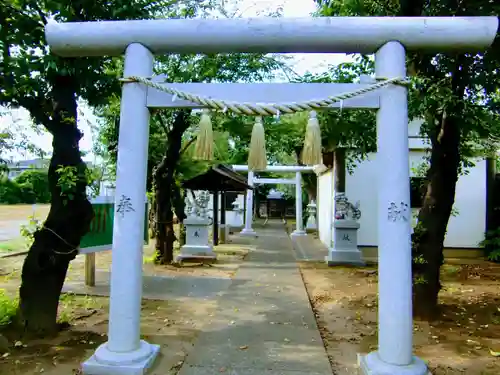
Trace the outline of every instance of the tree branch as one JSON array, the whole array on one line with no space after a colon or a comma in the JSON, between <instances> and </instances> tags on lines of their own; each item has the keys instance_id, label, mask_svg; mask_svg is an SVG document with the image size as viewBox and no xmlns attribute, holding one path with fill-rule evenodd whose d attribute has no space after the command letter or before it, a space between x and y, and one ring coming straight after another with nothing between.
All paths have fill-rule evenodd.
<instances>
[{"instance_id":1,"label":"tree branch","mask_svg":"<svg viewBox=\"0 0 500 375\"><path fill-rule=\"evenodd\" d=\"M180 153L180 155L183 155L187 150L194 142L196 139L196 137L194 137L190 139L181 150Z\"/></svg>"},{"instance_id":2,"label":"tree branch","mask_svg":"<svg viewBox=\"0 0 500 375\"><path fill-rule=\"evenodd\" d=\"M46 16L42 10L39 6L37 2L38 1L34 1L31 5L38 14L43 24L45 25L47 24L47 20Z\"/></svg>"},{"instance_id":3,"label":"tree branch","mask_svg":"<svg viewBox=\"0 0 500 375\"><path fill-rule=\"evenodd\" d=\"M162 128L166 136L169 132L169 130L167 125L163 117L161 112L158 112L155 117L158 121L158 122Z\"/></svg>"}]
</instances>

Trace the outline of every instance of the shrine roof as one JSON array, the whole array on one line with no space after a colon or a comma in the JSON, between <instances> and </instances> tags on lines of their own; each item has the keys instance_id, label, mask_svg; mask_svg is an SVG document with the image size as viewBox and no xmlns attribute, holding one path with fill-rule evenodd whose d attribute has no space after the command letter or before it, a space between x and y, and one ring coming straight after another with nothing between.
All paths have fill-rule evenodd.
<instances>
[{"instance_id":1,"label":"shrine roof","mask_svg":"<svg viewBox=\"0 0 500 375\"><path fill-rule=\"evenodd\" d=\"M248 185L246 177L232 170L230 167L223 164L219 164L211 167L205 172L201 174L183 182L182 186L187 189L194 190L206 190L211 192L215 191L234 192L243 192L253 188Z\"/></svg>"}]
</instances>

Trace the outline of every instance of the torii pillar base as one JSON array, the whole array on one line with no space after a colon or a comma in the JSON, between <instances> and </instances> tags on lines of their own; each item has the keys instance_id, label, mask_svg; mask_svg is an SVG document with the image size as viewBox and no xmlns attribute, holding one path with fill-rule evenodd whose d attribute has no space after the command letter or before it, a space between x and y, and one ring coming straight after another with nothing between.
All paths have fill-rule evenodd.
<instances>
[{"instance_id":1,"label":"torii pillar base","mask_svg":"<svg viewBox=\"0 0 500 375\"><path fill-rule=\"evenodd\" d=\"M251 228L245 228L241 230L240 235L240 236L249 237L257 237L257 233Z\"/></svg>"},{"instance_id":2,"label":"torii pillar base","mask_svg":"<svg viewBox=\"0 0 500 375\"><path fill-rule=\"evenodd\" d=\"M139 348L134 352L117 353L109 351L106 343L100 346L96 351L94 355L82 364L82 371L84 375L144 375L149 370L161 350L159 345L153 345L141 340Z\"/></svg>"},{"instance_id":3,"label":"torii pillar base","mask_svg":"<svg viewBox=\"0 0 500 375\"><path fill-rule=\"evenodd\" d=\"M307 235L306 231L302 230L294 230L290 235L290 236L295 237L300 237L307 236Z\"/></svg>"},{"instance_id":4,"label":"torii pillar base","mask_svg":"<svg viewBox=\"0 0 500 375\"><path fill-rule=\"evenodd\" d=\"M387 363L381 360L377 352L372 352L366 355L358 355L358 362L361 375L432 375L423 360L414 356L412 362L408 365L399 366Z\"/></svg>"}]
</instances>

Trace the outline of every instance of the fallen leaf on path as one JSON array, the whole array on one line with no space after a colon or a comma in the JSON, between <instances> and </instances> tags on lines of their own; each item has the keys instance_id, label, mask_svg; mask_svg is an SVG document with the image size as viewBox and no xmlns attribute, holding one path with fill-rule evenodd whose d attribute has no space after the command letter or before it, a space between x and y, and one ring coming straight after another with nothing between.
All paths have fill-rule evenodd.
<instances>
[{"instance_id":1,"label":"fallen leaf on path","mask_svg":"<svg viewBox=\"0 0 500 375\"><path fill-rule=\"evenodd\" d=\"M490 354L495 357L500 357L500 352L497 352L490 349Z\"/></svg>"}]
</instances>

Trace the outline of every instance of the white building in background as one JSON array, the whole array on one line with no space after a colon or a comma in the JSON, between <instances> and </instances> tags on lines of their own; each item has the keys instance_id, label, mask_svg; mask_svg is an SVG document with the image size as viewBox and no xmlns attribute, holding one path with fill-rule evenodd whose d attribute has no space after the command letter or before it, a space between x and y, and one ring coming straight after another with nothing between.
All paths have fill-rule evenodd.
<instances>
[{"instance_id":1,"label":"white building in background","mask_svg":"<svg viewBox=\"0 0 500 375\"><path fill-rule=\"evenodd\" d=\"M486 160L478 158L473 160L474 166L468 169L467 174L460 176L457 183L455 201L453 213L450 218L444 244L445 252L453 249L453 253L448 255L464 257L481 255L481 251L472 251L479 249L479 244L484 238L486 223L487 195L487 175ZM376 152L368 155L367 159L357 164L352 174L346 173L346 197L353 203L359 201L362 214L358 234L358 245L365 255L369 257L375 257L378 244L377 213L377 185L378 173L383 173L383 168L377 168L376 159ZM318 180L317 206L318 210L318 234L321 241L325 246L330 247L332 242L333 202L334 191L333 180L333 170L323 166L317 170ZM415 169L425 161L426 151L429 147L428 141L419 135L420 122L414 121L409 124L410 177L415 178ZM416 216L420 207L412 203L413 220L416 225Z\"/></svg>"},{"instance_id":2,"label":"white building in background","mask_svg":"<svg viewBox=\"0 0 500 375\"><path fill-rule=\"evenodd\" d=\"M49 159L38 158L36 159L24 160L14 161L8 164L7 167L8 173L7 171L7 176L9 179L13 179L17 177L22 173L27 170L43 170L48 168L50 161Z\"/></svg>"}]
</instances>

